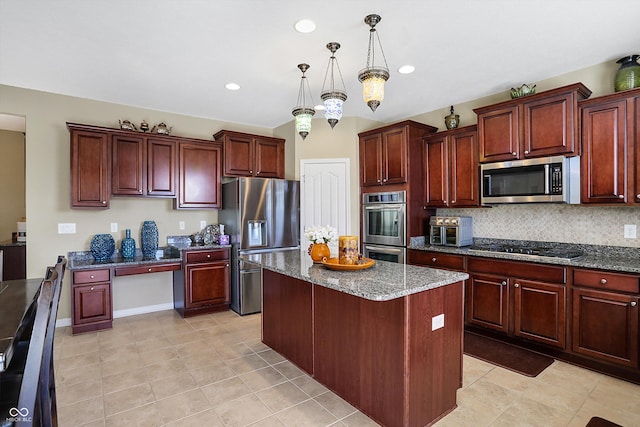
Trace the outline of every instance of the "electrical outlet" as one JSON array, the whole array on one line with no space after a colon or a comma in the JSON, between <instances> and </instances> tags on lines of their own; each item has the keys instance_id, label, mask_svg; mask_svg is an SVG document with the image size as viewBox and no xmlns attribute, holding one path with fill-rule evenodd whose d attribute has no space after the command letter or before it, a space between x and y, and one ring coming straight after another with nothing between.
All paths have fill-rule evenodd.
<instances>
[{"instance_id":1,"label":"electrical outlet","mask_svg":"<svg viewBox=\"0 0 640 427\"><path fill-rule=\"evenodd\" d=\"M58 226L58 234L75 234L76 232L76 224L74 223L59 223Z\"/></svg>"},{"instance_id":2,"label":"electrical outlet","mask_svg":"<svg viewBox=\"0 0 640 427\"><path fill-rule=\"evenodd\" d=\"M432 317L432 331L439 329L444 327L444 314L442 314Z\"/></svg>"},{"instance_id":3,"label":"electrical outlet","mask_svg":"<svg viewBox=\"0 0 640 427\"><path fill-rule=\"evenodd\" d=\"M637 234L636 225L634 224L625 224L624 227L624 238L631 239L635 239L637 238Z\"/></svg>"},{"instance_id":4,"label":"electrical outlet","mask_svg":"<svg viewBox=\"0 0 640 427\"><path fill-rule=\"evenodd\" d=\"M118 223L112 223L111 222L110 227L111 232L117 232L118 230Z\"/></svg>"},{"instance_id":5,"label":"electrical outlet","mask_svg":"<svg viewBox=\"0 0 640 427\"><path fill-rule=\"evenodd\" d=\"M205 220L201 220L200 223L200 228L203 229L207 226L207 224Z\"/></svg>"},{"instance_id":6,"label":"electrical outlet","mask_svg":"<svg viewBox=\"0 0 640 427\"><path fill-rule=\"evenodd\" d=\"M179 221L179 229L181 230L185 230L185 222L183 221Z\"/></svg>"}]
</instances>

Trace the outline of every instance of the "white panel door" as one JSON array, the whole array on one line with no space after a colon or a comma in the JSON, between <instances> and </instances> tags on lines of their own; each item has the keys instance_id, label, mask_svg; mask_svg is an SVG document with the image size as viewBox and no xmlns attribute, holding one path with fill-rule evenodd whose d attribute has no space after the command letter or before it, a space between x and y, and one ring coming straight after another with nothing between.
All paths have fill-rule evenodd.
<instances>
[{"instance_id":1,"label":"white panel door","mask_svg":"<svg viewBox=\"0 0 640 427\"><path fill-rule=\"evenodd\" d=\"M301 248L307 248L310 242L304 237L304 228L316 225L329 225L337 229L339 235L347 235L351 234L350 226L349 201L350 190L349 185L349 174L350 166L348 157L341 159L309 159L301 160L300 167L300 188ZM332 256L337 256L337 241L330 244Z\"/></svg>"}]
</instances>

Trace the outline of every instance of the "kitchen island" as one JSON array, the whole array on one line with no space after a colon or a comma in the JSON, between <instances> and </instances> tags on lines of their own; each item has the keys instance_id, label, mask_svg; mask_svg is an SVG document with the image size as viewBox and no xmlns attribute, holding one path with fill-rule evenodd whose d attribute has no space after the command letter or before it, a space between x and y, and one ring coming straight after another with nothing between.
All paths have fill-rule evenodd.
<instances>
[{"instance_id":1,"label":"kitchen island","mask_svg":"<svg viewBox=\"0 0 640 427\"><path fill-rule=\"evenodd\" d=\"M468 274L379 261L370 269L358 271L333 271L312 262L306 253L298 251L246 255L243 260L263 266L262 341L281 354L377 422L386 426L429 426L456 407L456 391L462 384L463 296L463 281L468 278Z\"/></svg>"}]
</instances>

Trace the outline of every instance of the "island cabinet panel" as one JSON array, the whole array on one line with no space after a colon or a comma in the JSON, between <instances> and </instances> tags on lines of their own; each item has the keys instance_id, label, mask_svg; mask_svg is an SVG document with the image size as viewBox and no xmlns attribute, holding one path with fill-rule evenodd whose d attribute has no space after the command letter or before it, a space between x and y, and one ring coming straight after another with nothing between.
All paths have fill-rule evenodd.
<instances>
[{"instance_id":1,"label":"island cabinet panel","mask_svg":"<svg viewBox=\"0 0 640 427\"><path fill-rule=\"evenodd\" d=\"M69 126L71 141L70 153L71 157L71 208L109 208L110 192L109 138L107 132L98 132Z\"/></svg>"},{"instance_id":2,"label":"island cabinet panel","mask_svg":"<svg viewBox=\"0 0 640 427\"><path fill-rule=\"evenodd\" d=\"M462 309L463 287L461 282L387 301L372 301L314 285L314 377L383 426L427 426L456 407L456 391L462 384L462 336L463 318ZM431 326L438 315L444 317L444 326L440 328Z\"/></svg>"},{"instance_id":3,"label":"island cabinet panel","mask_svg":"<svg viewBox=\"0 0 640 427\"><path fill-rule=\"evenodd\" d=\"M312 297L312 287L310 283L269 271L263 269L263 300L262 315L264 320L262 330L262 340L267 345L284 356L303 370L312 375L314 370L313 361Z\"/></svg>"}]
</instances>

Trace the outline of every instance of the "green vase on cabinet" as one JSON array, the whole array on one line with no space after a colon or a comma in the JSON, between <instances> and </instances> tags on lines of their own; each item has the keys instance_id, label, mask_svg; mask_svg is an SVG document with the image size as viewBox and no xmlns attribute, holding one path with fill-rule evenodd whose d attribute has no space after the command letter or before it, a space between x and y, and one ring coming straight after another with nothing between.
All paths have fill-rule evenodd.
<instances>
[{"instance_id":1,"label":"green vase on cabinet","mask_svg":"<svg viewBox=\"0 0 640 427\"><path fill-rule=\"evenodd\" d=\"M638 87L640 87L640 64L637 62L640 57L640 55L629 55L618 60L617 63L621 64L620 67L616 73L614 81L614 88L615 92L631 89Z\"/></svg>"}]
</instances>

